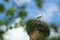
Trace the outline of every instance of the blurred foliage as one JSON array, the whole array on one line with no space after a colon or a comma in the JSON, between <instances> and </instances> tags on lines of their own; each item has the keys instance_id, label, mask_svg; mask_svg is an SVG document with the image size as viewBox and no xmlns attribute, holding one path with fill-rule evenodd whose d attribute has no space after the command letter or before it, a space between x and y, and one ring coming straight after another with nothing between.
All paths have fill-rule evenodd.
<instances>
[{"instance_id":1,"label":"blurred foliage","mask_svg":"<svg viewBox=\"0 0 60 40\"><path fill-rule=\"evenodd\" d=\"M47 36L50 34L50 31L48 27L48 24L42 21L38 21L35 19L31 19L26 22L27 27L26 25L26 29L29 35L30 32L32 32L36 29L38 29L39 31L43 31L43 30L39 30L41 28L45 28L44 31L44 34ZM49 34L45 34L47 32Z\"/></svg>"},{"instance_id":2,"label":"blurred foliage","mask_svg":"<svg viewBox=\"0 0 60 40\"><path fill-rule=\"evenodd\" d=\"M41 40L42 39L42 40L45 40L46 37L48 37L50 35L50 29L49 29L49 25L46 23L47 22L41 21L40 20L39 21L35 19L31 19L26 22L26 30L30 37L31 36L30 34L36 30L38 30L39 31L40 36L43 36L43 38L40 38L39 36L38 40ZM41 35L42 32L42 35ZM33 34L32 34L33 35ZM44 35L44 36L43 35ZM44 38L44 39L43 39Z\"/></svg>"},{"instance_id":3,"label":"blurred foliage","mask_svg":"<svg viewBox=\"0 0 60 40\"><path fill-rule=\"evenodd\" d=\"M60 37L54 37L49 40L60 40Z\"/></svg>"},{"instance_id":4,"label":"blurred foliage","mask_svg":"<svg viewBox=\"0 0 60 40\"><path fill-rule=\"evenodd\" d=\"M15 27L13 28L17 28L18 26L17 22L16 24L15 22Z\"/></svg>"},{"instance_id":5,"label":"blurred foliage","mask_svg":"<svg viewBox=\"0 0 60 40\"><path fill-rule=\"evenodd\" d=\"M5 22L6 27L7 26L9 22Z\"/></svg>"},{"instance_id":6,"label":"blurred foliage","mask_svg":"<svg viewBox=\"0 0 60 40\"><path fill-rule=\"evenodd\" d=\"M4 24L2 20L0 20L0 25L3 25Z\"/></svg>"},{"instance_id":7,"label":"blurred foliage","mask_svg":"<svg viewBox=\"0 0 60 40\"><path fill-rule=\"evenodd\" d=\"M21 26L24 26L24 22L22 20L20 23Z\"/></svg>"},{"instance_id":8,"label":"blurred foliage","mask_svg":"<svg viewBox=\"0 0 60 40\"><path fill-rule=\"evenodd\" d=\"M21 5L23 6L18 7L18 9L23 10L24 10L26 6L25 5Z\"/></svg>"},{"instance_id":9,"label":"blurred foliage","mask_svg":"<svg viewBox=\"0 0 60 40\"><path fill-rule=\"evenodd\" d=\"M43 0L35 0L37 4L38 8L41 8L43 4Z\"/></svg>"},{"instance_id":10,"label":"blurred foliage","mask_svg":"<svg viewBox=\"0 0 60 40\"><path fill-rule=\"evenodd\" d=\"M0 12L4 12L5 8L3 4L0 4Z\"/></svg>"},{"instance_id":11,"label":"blurred foliage","mask_svg":"<svg viewBox=\"0 0 60 40\"><path fill-rule=\"evenodd\" d=\"M9 29L13 29L13 27L9 27Z\"/></svg>"},{"instance_id":12,"label":"blurred foliage","mask_svg":"<svg viewBox=\"0 0 60 40\"><path fill-rule=\"evenodd\" d=\"M56 39L59 40L60 40L60 36Z\"/></svg>"},{"instance_id":13,"label":"blurred foliage","mask_svg":"<svg viewBox=\"0 0 60 40\"><path fill-rule=\"evenodd\" d=\"M53 38L50 40L57 40L57 38Z\"/></svg>"},{"instance_id":14,"label":"blurred foliage","mask_svg":"<svg viewBox=\"0 0 60 40\"><path fill-rule=\"evenodd\" d=\"M9 21L6 19L4 22L4 23L7 27L9 25Z\"/></svg>"},{"instance_id":15,"label":"blurred foliage","mask_svg":"<svg viewBox=\"0 0 60 40\"><path fill-rule=\"evenodd\" d=\"M21 10L21 12L20 10L18 16L22 18L26 17L27 16L27 12L25 10Z\"/></svg>"},{"instance_id":16,"label":"blurred foliage","mask_svg":"<svg viewBox=\"0 0 60 40\"><path fill-rule=\"evenodd\" d=\"M5 31L7 32L9 29L7 26Z\"/></svg>"},{"instance_id":17,"label":"blurred foliage","mask_svg":"<svg viewBox=\"0 0 60 40\"><path fill-rule=\"evenodd\" d=\"M5 2L9 2L9 0L4 0Z\"/></svg>"},{"instance_id":18,"label":"blurred foliage","mask_svg":"<svg viewBox=\"0 0 60 40\"><path fill-rule=\"evenodd\" d=\"M58 26L55 24L53 23L49 26L55 30L55 32L58 32Z\"/></svg>"},{"instance_id":19,"label":"blurred foliage","mask_svg":"<svg viewBox=\"0 0 60 40\"><path fill-rule=\"evenodd\" d=\"M40 37L36 40L45 40L45 38L40 38Z\"/></svg>"},{"instance_id":20,"label":"blurred foliage","mask_svg":"<svg viewBox=\"0 0 60 40\"><path fill-rule=\"evenodd\" d=\"M5 31L1 31L0 29L0 40L3 40L3 36L2 36L4 32Z\"/></svg>"},{"instance_id":21,"label":"blurred foliage","mask_svg":"<svg viewBox=\"0 0 60 40\"><path fill-rule=\"evenodd\" d=\"M1 36L4 32L5 31L1 31L0 29L0 34Z\"/></svg>"},{"instance_id":22,"label":"blurred foliage","mask_svg":"<svg viewBox=\"0 0 60 40\"><path fill-rule=\"evenodd\" d=\"M11 7L11 8L7 10L7 15L11 16L12 18L14 15L14 11L15 13L14 7Z\"/></svg>"},{"instance_id":23,"label":"blurred foliage","mask_svg":"<svg viewBox=\"0 0 60 40\"><path fill-rule=\"evenodd\" d=\"M35 21L36 20L31 19L27 21L26 24L27 25L26 28L28 34L32 32L32 30L33 32L36 27L35 24L36 26Z\"/></svg>"}]
</instances>

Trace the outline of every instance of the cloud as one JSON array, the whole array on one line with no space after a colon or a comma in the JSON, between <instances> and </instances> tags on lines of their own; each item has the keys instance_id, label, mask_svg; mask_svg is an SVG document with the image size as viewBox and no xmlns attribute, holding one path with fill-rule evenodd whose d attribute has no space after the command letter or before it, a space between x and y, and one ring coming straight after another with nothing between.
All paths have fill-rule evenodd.
<instances>
[{"instance_id":1,"label":"cloud","mask_svg":"<svg viewBox=\"0 0 60 40\"><path fill-rule=\"evenodd\" d=\"M18 27L20 28L13 28L12 30L8 30L4 35L4 40L29 40L29 36L28 35L24 29L23 27Z\"/></svg>"}]
</instances>

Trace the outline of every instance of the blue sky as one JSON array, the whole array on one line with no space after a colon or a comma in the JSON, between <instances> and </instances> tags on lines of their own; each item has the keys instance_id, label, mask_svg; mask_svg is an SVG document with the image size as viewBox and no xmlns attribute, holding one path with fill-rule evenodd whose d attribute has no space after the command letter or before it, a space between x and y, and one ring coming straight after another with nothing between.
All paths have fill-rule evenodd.
<instances>
[{"instance_id":1,"label":"blue sky","mask_svg":"<svg viewBox=\"0 0 60 40\"><path fill-rule=\"evenodd\" d=\"M26 0L25 2L24 0L21 1L21 0L20 1L13 0L14 1L10 0L10 2L9 3L7 3L2 0L0 0L0 3L4 4L5 7L7 11L7 9L9 9L13 5L13 2L15 2L15 1L18 2L17 6L21 6L21 5L26 4L26 10L28 12L28 16L27 17L29 20L30 18L36 18L39 15L39 13L41 13L42 12L44 16L42 18L44 21L47 21L48 23L53 22L56 23L58 25L60 24L60 18L59 17L60 17L60 12L59 12L59 9L58 6L59 6L59 0L44 0L42 9L38 9L35 2L34 2L34 0ZM0 16L3 17L3 16ZM23 2L22 1L23 1ZM0 19L1 19L1 18Z\"/></svg>"}]
</instances>

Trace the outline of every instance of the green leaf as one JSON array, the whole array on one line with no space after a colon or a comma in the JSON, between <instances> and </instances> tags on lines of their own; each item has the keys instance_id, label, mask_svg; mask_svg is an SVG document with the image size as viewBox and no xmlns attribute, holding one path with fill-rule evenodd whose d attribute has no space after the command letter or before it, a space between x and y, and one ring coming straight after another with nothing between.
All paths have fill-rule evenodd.
<instances>
[{"instance_id":1,"label":"green leaf","mask_svg":"<svg viewBox=\"0 0 60 40\"><path fill-rule=\"evenodd\" d=\"M50 40L57 40L57 38L53 38Z\"/></svg>"},{"instance_id":2,"label":"green leaf","mask_svg":"<svg viewBox=\"0 0 60 40\"><path fill-rule=\"evenodd\" d=\"M7 27L8 26L10 21L8 20L10 19L5 18L4 23L6 26Z\"/></svg>"},{"instance_id":3,"label":"green leaf","mask_svg":"<svg viewBox=\"0 0 60 40\"><path fill-rule=\"evenodd\" d=\"M7 15L12 16L13 18L14 14L14 8L13 7L8 10L7 11Z\"/></svg>"},{"instance_id":4,"label":"green leaf","mask_svg":"<svg viewBox=\"0 0 60 40\"><path fill-rule=\"evenodd\" d=\"M0 34L1 36L4 32L5 31L1 31L0 29Z\"/></svg>"},{"instance_id":5,"label":"green leaf","mask_svg":"<svg viewBox=\"0 0 60 40\"><path fill-rule=\"evenodd\" d=\"M5 25L8 26L9 22L7 21L5 21Z\"/></svg>"},{"instance_id":6,"label":"green leaf","mask_svg":"<svg viewBox=\"0 0 60 40\"><path fill-rule=\"evenodd\" d=\"M5 31L1 31L0 29L0 40L3 40L3 36L2 36L4 32Z\"/></svg>"},{"instance_id":7,"label":"green leaf","mask_svg":"<svg viewBox=\"0 0 60 40\"><path fill-rule=\"evenodd\" d=\"M9 27L9 29L13 29L13 27Z\"/></svg>"},{"instance_id":8,"label":"green leaf","mask_svg":"<svg viewBox=\"0 0 60 40\"><path fill-rule=\"evenodd\" d=\"M3 4L0 4L0 12L4 12L5 8Z\"/></svg>"},{"instance_id":9,"label":"green leaf","mask_svg":"<svg viewBox=\"0 0 60 40\"><path fill-rule=\"evenodd\" d=\"M9 28L7 26L5 31L7 32Z\"/></svg>"},{"instance_id":10,"label":"green leaf","mask_svg":"<svg viewBox=\"0 0 60 40\"><path fill-rule=\"evenodd\" d=\"M3 21L1 19L0 21L0 25L3 25Z\"/></svg>"},{"instance_id":11,"label":"green leaf","mask_svg":"<svg viewBox=\"0 0 60 40\"><path fill-rule=\"evenodd\" d=\"M24 22L22 20L20 23L21 26L24 26Z\"/></svg>"},{"instance_id":12,"label":"green leaf","mask_svg":"<svg viewBox=\"0 0 60 40\"><path fill-rule=\"evenodd\" d=\"M14 17L13 16L9 18L9 21L11 21Z\"/></svg>"},{"instance_id":13,"label":"green leaf","mask_svg":"<svg viewBox=\"0 0 60 40\"><path fill-rule=\"evenodd\" d=\"M55 24L53 23L49 26L55 30L55 32L58 32L58 26Z\"/></svg>"},{"instance_id":14,"label":"green leaf","mask_svg":"<svg viewBox=\"0 0 60 40\"><path fill-rule=\"evenodd\" d=\"M42 0L35 0L38 7L39 8L41 8L43 3Z\"/></svg>"},{"instance_id":15,"label":"green leaf","mask_svg":"<svg viewBox=\"0 0 60 40\"><path fill-rule=\"evenodd\" d=\"M54 37L49 40L60 40L60 36L58 37Z\"/></svg>"},{"instance_id":16,"label":"green leaf","mask_svg":"<svg viewBox=\"0 0 60 40\"><path fill-rule=\"evenodd\" d=\"M57 40L60 40L60 36L59 36Z\"/></svg>"},{"instance_id":17,"label":"green leaf","mask_svg":"<svg viewBox=\"0 0 60 40\"><path fill-rule=\"evenodd\" d=\"M5 2L9 2L9 0L4 0Z\"/></svg>"},{"instance_id":18,"label":"green leaf","mask_svg":"<svg viewBox=\"0 0 60 40\"><path fill-rule=\"evenodd\" d=\"M25 9L25 5L22 6L17 8L21 9L19 10L24 10Z\"/></svg>"},{"instance_id":19,"label":"green leaf","mask_svg":"<svg viewBox=\"0 0 60 40\"><path fill-rule=\"evenodd\" d=\"M23 10L19 12L18 16L22 18L26 17L27 16L27 12Z\"/></svg>"},{"instance_id":20,"label":"green leaf","mask_svg":"<svg viewBox=\"0 0 60 40\"><path fill-rule=\"evenodd\" d=\"M17 22L16 24L15 22L15 27L13 28L17 28L18 26Z\"/></svg>"}]
</instances>

